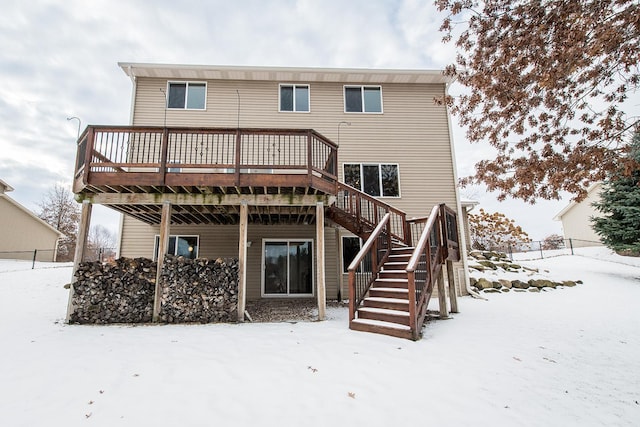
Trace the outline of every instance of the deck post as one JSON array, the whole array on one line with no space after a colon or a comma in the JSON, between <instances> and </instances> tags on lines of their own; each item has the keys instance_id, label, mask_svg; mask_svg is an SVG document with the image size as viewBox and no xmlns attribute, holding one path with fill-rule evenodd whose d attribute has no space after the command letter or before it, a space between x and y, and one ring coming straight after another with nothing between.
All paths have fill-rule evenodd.
<instances>
[{"instance_id":1,"label":"deck post","mask_svg":"<svg viewBox=\"0 0 640 427\"><path fill-rule=\"evenodd\" d=\"M76 238L76 243L74 257L74 263L72 271L72 275L69 293L69 297L66 317L66 321L68 322L73 311L74 283L76 280L75 275L79 267L79 265L83 260L89 231L92 208L92 204L86 199L82 204L80 222Z\"/></svg>"},{"instance_id":2,"label":"deck post","mask_svg":"<svg viewBox=\"0 0 640 427\"><path fill-rule=\"evenodd\" d=\"M237 318L238 322L243 322L244 318L246 303L246 277L247 265L246 261L247 255L247 237L248 215L248 205L246 201L242 201L240 207L239 243L239 264L238 291L237 314Z\"/></svg>"},{"instance_id":3,"label":"deck post","mask_svg":"<svg viewBox=\"0 0 640 427\"><path fill-rule=\"evenodd\" d=\"M339 285L338 294L338 302L341 302L344 297L344 272L342 264L342 260L341 256L342 252L341 245L341 237L339 228L335 227L335 234L336 242L335 240L336 254L336 261L338 268L338 274L339 280L338 287Z\"/></svg>"},{"instance_id":4,"label":"deck post","mask_svg":"<svg viewBox=\"0 0 640 427\"><path fill-rule=\"evenodd\" d=\"M444 281L444 271L441 267L437 279L438 292L439 306L439 312L440 318L448 318L449 314L447 306L446 295L446 289Z\"/></svg>"},{"instance_id":5,"label":"deck post","mask_svg":"<svg viewBox=\"0 0 640 427\"><path fill-rule=\"evenodd\" d=\"M168 246L170 233L171 211L172 207L170 202L164 201L162 207L159 242L157 258L157 266L154 298L152 322L158 322L160 317L162 290L161 279L165 256Z\"/></svg>"},{"instance_id":6,"label":"deck post","mask_svg":"<svg viewBox=\"0 0 640 427\"><path fill-rule=\"evenodd\" d=\"M325 250L324 227L324 205L321 201L316 204L316 243L317 247L316 252L317 276L317 288L318 310L318 320L325 320L326 302L325 265Z\"/></svg>"},{"instance_id":7,"label":"deck post","mask_svg":"<svg viewBox=\"0 0 640 427\"><path fill-rule=\"evenodd\" d=\"M454 275L453 270L453 261L447 260L446 263L446 268L448 280L449 294L450 307L452 313L458 313L457 294Z\"/></svg>"}]
</instances>

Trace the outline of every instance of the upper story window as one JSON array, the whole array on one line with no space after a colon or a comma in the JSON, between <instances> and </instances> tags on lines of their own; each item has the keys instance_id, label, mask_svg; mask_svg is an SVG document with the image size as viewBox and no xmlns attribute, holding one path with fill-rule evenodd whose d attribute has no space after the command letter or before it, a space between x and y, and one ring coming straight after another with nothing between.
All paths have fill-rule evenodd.
<instances>
[{"instance_id":1,"label":"upper story window","mask_svg":"<svg viewBox=\"0 0 640 427\"><path fill-rule=\"evenodd\" d=\"M206 103L206 83L202 82L168 82L168 91L167 108L172 109L189 109L204 110Z\"/></svg>"},{"instance_id":2,"label":"upper story window","mask_svg":"<svg viewBox=\"0 0 640 427\"><path fill-rule=\"evenodd\" d=\"M309 85L280 84L280 112L309 112L310 108Z\"/></svg>"},{"instance_id":3,"label":"upper story window","mask_svg":"<svg viewBox=\"0 0 640 427\"><path fill-rule=\"evenodd\" d=\"M397 164L344 164L344 182L349 185L371 196L378 197L400 197L399 180L399 169Z\"/></svg>"},{"instance_id":4,"label":"upper story window","mask_svg":"<svg viewBox=\"0 0 640 427\"><path fill-rule=\"evenodd\" d=\"M344 96L345 112L378 113L382 113L382 93L381 86L344 86Z\"/></svg>"}]
</instances>

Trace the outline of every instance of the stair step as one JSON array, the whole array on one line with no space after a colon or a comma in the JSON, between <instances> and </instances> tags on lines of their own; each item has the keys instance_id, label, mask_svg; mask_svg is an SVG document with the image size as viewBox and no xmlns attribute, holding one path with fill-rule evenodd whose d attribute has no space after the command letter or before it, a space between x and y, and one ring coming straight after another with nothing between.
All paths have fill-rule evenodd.
<instances>
[{"instance_id":1,"label":"stair step","mask_svg":"<svg viewBox=\"0 0 640 427\"><path fill-rule=\"evenodd\" d=\"M408 280L405 274L405 278L388 278L380 277L375 281L373 286L390 287L396 288L401 287L408 288Z\"/></svg>"},{"instance_id":2,"label":"stair step","mask_svg":"<svg viewBox=\"0 0 640 427\"><path fill-rule=\"evenodd\" d=\"M403 311L408 311L409 307L409 300L407 299L396 298L378 297L368 297L363 300L362 305L365 307L371 307L387 309Z\"/></svg>"},{"instance_id":3,"label":"stair step","mask_svg":"<svg viewBox=\"0 0 640 427\"><path fill-rule=\"evenodd\" d=\"M357 318L362 319L366 319L377 320L399 324L405 325L409 325L409 313L406 311L394 310L371 307L360 307L357 311Z\"/></svg>"},{"instance_id":4,"label":"stair step","mask_svg":"<svg viewBox=\"0 0 640 427\"><path fill-rule=\"evenodd\" d=\"M408 300L408 289L404 288L380 287L372 287L369 291L370 297L379 297L386 298L401 299Z\"/></svg>"},{"instance_id":5,"label":"stair step","mask_svg":"<svg viewBox=\"0 0 640 427\"><path fill-rule=\"evenodd\" d=\"M393 247L391 250L391 254L402 255L412 255L415 249L414 247Z\"/></svg>"},{"instance_id":6,"label":"stair step","mask_svg":"<svg viewBox=\"0 0 640 427\"><path fill-rule=\"evenodd\" d=\"M376 287L376 286L380 287L395 288L408 289L408 283L407 279L379 279L381 278L375 280L377 281L371 286Z\"/></svg>"},{"instance_id":7,"label":"stair step","mask_svg":"<svg viewBox=\"0 0 640 427\"><path fill-rule=\"evenodd\" d=\"M410 327L405 325L400 325L395 323L380 321L369 319L353 319L350 323L350 329L361 331L378 333L401 338L413 339L413 334Z\"/></svg>"},{"instance_id":8,"label":"stair step","mask_svg":"<svg viewBox=\"0 0 640 427\"><path fill-rule=\"evenodd\" d=\"M379 278L384 279L391 279L395 278L400 279L404 279L406 280L407 275L406 270L401 270L387 269L389 270L384 270L380 271L379 276Z\"/></svg>"},{"instance_id":9,"label":"stair step","mask_svg":"<svg viewBox=\"0 0 640 427\"><path fill-rule=\"evenodd\" d=\"M386 262L383 266L384 269L395 270L405 270L408 263L408 260L405 261L390 261Z\"/></svg>"},{"instance_id":10,"label":"stair step","mask_svg":"<svg viewBox=\"0 0 640 427\"><path fill-rule=\"evenodd\" d=\"M387 263L391 263L395 262L398 263L407 262L410 260L410 256L401 254L399 255L394 255L390 254L385 264Z\"/></svg>"}]
</instances>

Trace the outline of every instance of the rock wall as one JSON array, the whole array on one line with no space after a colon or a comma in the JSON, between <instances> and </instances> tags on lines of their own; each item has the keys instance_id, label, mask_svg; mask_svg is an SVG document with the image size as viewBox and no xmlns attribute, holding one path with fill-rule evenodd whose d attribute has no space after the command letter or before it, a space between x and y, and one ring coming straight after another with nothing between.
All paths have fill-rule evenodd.
<instances>
[{"instance_id":1,"label":"rock wall","mask_svg":"<svg viewBox=\"0 0 640 427\"><path fill-rule=\"evenodd\" d=\"M142 258L130 259L121 258L112 263L88 262L80 264L74 284L73 309L69 319L70 323L144 323L152 320L157 264L149 259ZM166 256L161 279L162 294L160 320L169 323L198 322L202 323L235 321L237 315L238 261L219 259L213 261L205 259L190 260L182 257Z\"/></svg>"},{"instance_id":2,"label":"rock wall","mask_svg":"<svg viewBox=\"0 0 640 427\"><path fill-rule=\"evenodd\" d=\"M512 291L519 292L538 292L561 287L573 287L583 282L579 280L574 281L570 280L555 282L542 277L534 277L525 281L517 279L509 280L503 277L499 278L502 275L506 275L510 273L520 273L521 277L537 275L539 269L525 267L510 261L506 254L497 252L485 251L471 251L469 254L469 260L470 274L478 273L492 276L494 277L476 277L470 276L470 285L478 292L493 293L508 292Z\"/></svg>"}]
</instances>

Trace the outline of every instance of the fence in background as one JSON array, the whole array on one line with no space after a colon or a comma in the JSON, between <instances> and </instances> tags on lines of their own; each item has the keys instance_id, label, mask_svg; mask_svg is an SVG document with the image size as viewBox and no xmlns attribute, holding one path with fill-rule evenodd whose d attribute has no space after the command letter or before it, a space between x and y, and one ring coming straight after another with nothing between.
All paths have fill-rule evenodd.
<instances>
[{"instance_id":1,"label":"fence in background","mask_svg":"<svg viewBox=\"0 0 640 427\"><path fill-rule=\"evenodd\" d=\"M62 264L65 262L57 262L53 259L55 254L54 249L32 249L34 250L11 251L0 251L0 259L7 260L26 261L31 263L31 270L40 267L50 267L54 264ZM88 248L84 257L84 261L97 261L106 262L114 260L116 255L116 251L115 248Z\"/></svg>"},{"instance_id":2,"label":"fence in background","mask_svg":"<svg viewBox=\"0 0 640 427\"><path fill-rule=\"evenodd\" d=\"M489 249L490 251L506 253L511 260L525 260L542 259L555 256L566 255L574 255L576 249L588 247L594 247L603 246L602 242L577 239L559 239L555 241L538 241L524 242L513 244L498 246L491 246Z\"/></svg>"}]
</instances>

